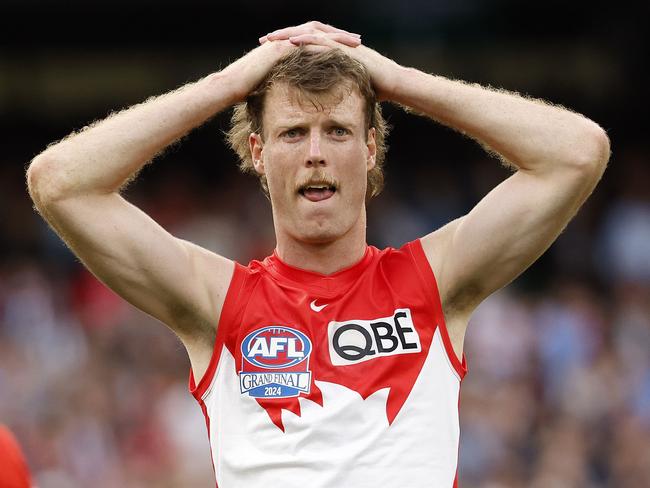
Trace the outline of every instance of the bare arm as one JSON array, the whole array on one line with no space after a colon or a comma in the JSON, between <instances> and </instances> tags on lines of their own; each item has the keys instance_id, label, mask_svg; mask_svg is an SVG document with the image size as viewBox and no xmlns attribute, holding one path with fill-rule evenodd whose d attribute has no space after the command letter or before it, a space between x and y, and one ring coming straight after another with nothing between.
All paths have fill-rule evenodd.
<instances>
[{"instance_id":1,"label":"bare arm","mask_svg":"<svg viewBox=\"0 0 650 488\"><path fill-rule=\"evenodd\" d=\"M113 115L78 132L49 147L33 161L28 173L31 193L38 199L56 200L91 193L108 193L116 191L157 154L169 145L222 110L242 100L246 95L262 78L277 59L292 48L289 43L271 43L263 49L255 49L220 72L213 73L200 80L158 97L153 97L145 102Z\"/></svg>"},{"instance_id":2,"label":"bare arm","mask_svg":"<svg viewBox=\"0 0 650 488\"><path fill-rule=\"evenodd\" d=\"M468 314L488 295L512 281L543 253L557 237L591 192L602 175L609 158L609 140L604 131L596 124L583 116L539 100L528 99L515 94L428 75L412 69L402 69L403 81L393 95L393 99L472 137L518 170L494 189L465 216L422 239L428 258L438 273L441 284L441 296L448 309Z\"/></svg>"},{"instance_id":3,"label":"bare arm","mask_svg":"<svg viewBox=\"0 0 650 488\"><path fill-rule=\"evenodd\" d=\"M210 339L214 332L220 307L233 270L233 262L172 236L145 214L122 197L118 192L142 167L167 146L220 111L242 99L262 78L275 60L292 47L288 44L274 43L263 49L256 49L222 71L113 115L49 147L32 162L27 175L29 190L38 210L88 268L100 279L131 303L168 325L186 341Z\"/></svg>"},{"instance_id":4,"label":"bare arm","mask_svg":"<svg viewBox=\"0 0 650 488\"><path fill-rule=\"evenodd\" d=\"M149 217L122 197L118 191L148 162L167 146L220 111L241 100L259 83L277 61L296 46L287 41L280 41L256 48L223 70L165 95L148 100L90 126L49 147L34 159L27 173L29 191L38 210L73 251L96 276L132 304L166 324L178 334L188 350L195 376L200 377L207 367L223 301L233 273L234 262L187 242L173 237ZM358 37L320 23L320 30L351 45L359 45Z\"/></svg>"},{"instance_id":5,"label":"bare arm","mask_svg":"<svg viewBox=\"0 0 650 488\"><path fill-rule=\"evenodd\" d=\"M412 68L398 67L400 82L391 89L391 100L416 110L439 122L473 138L483 145L486 149L517 168L529 171L547 171L563 164L572 165L601 166L606 163L609 153L607 136L597 124L581 115L543 101L524 97L514 93L427 74Z\"/></svg>"},{"instance_id":6,"label":"bare arm","mask_svg":"<svg viewBox=\"0 0 650 488\"><path fill-rule=\"evenodd\" d=\"M456 351L460 354L465 329L470 314L483 299L518 276L549 247L592 191L602 175L609 158L609 140L605 132L591 120L563 108L503 91L429 75L412 68L405 68L363 45L352 48L340 45L316 32L291 29L274 33L261 40L288 39L297 44L313 44L341 49L364 64L369 72L380 99L393 101L423 114L476 140L490 152L517 169L516 173L495 188L468 214L421 239L425 252L438 280L441 298ZM425 145L419 149L435 161L436 149Z\"/></svg>"},{"instance_id":7,"label":"bare arm","mask_svg":"<svg viewBox=\"0 0 650 488\"><path fill-rule=\"evenodd\" d=\"M390 73L398 73L402 82L387 89L390 99L422 113L475 139L486 149L514 168L516 172L486 195L468 214L423 237L421 241L428 259L437 276L442 304L453 345L458 355L462 354L465 333L471 313L487 296L511 282L545 252L591 193L604 172L610 153L609 139L603 129L587 118L558 106L503 91L429 75L416 70L400 67Z\"/></svg>"}]
</instances>

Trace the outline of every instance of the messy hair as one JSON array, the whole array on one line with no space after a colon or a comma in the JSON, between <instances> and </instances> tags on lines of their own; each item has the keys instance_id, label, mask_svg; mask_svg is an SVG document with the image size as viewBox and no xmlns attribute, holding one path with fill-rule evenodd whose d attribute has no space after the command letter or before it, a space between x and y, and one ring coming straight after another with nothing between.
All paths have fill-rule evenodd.
<instances>
[{"instance_id":1,"label":"messy hair","mask_svg":"<svg viewBox=\"0 0 650 488\"><path fill-rule=\"evenodd\" d=\"M263 112L266 95L274 84L284 84L298 89L303 94L315 96L329 95L338 87L348 85L350 89L358 91L365 103L365 128L366 138L369 129L374 127L376 144L375 166L367 173L366 201L380 193L384 185L383 165L387 148L385 141L388 131L388 126L383 116L368 72L362 64L338 49L319 52L298 48L281 58L257 87L249 93L245 101L236 105L231 119L231 127L226 134L229 145L239 155L241 172L258 175L264 193L268 198L269 192L265 175L259 175L255 171L248 142L250 133L257 133L263 138Z\"/></svg>"}]
</instances>

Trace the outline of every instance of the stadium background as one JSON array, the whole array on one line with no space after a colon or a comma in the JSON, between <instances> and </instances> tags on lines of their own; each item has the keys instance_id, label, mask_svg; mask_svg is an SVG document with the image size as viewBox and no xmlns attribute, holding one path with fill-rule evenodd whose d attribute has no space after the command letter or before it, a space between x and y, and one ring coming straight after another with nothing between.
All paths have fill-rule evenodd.
<instances>
[{"instance_id":1,"label":"stadium background","mask_svg":"<svg viewBox=\"0 0 650 488\"><path fill-rule=\"evenodd\" d=\"M613 158L600 186L551 249L518 280L483 303L473 317L465 344L470 371L462 388L460 478L463 488L566 487L650 487L650 174L645 66L648 58L647 4L632 11L624 2L592 3L457 0L396 2L385 0L332 1L308 5L298 2L112 1L4 1L1 8L0 105L2 148L0 152L0 422L8 424L22 444L40 487L193 487L213 485L207 438L200 410L186 390L188 360L173 334L108 291L85 271L32 209L24 185L25 165L49 143L109 113L202 77L255 47L257 38L273 29L315 18L361 34L365 43L401 63L442 75L514 90L570 107L602 124L612 140ZM226 112L199 129L143 171L125 194L171 232L242 262L265 256L274 246L269 206L252 178L239 175L222 135L229 119ZM400 245L464 213L508 173L475 144L452 131L385 105L392 126L385 193L369 206L369 243L379 246Z\"/></svg>"}]
</instances>

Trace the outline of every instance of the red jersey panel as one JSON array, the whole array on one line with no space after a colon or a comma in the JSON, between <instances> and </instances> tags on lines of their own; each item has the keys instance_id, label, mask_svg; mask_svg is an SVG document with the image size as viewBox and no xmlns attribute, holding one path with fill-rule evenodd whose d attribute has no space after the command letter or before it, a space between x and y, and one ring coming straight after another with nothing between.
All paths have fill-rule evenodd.
<instances>
[{"instance_id":1,"label":"red jersey panel","mask_svg":"<svg viewBox=\"0 0 650 488\"><path fill-rule=\"evenodd\" d=\"M0 424L0 487L7 488L27 488L31 487L31 480L27 464L21 449L17 441L11 432L4 426Z\"/></svg>"},{"instance_id":2,"label":"red jersey panel","mask_svg":"<svg viewBox=\"0 0 650 488\"><path fill-rule=\"evenodd\" d=\"M217 483L221 487L266 487L276 483L286 487L380 487L413 488L455 486L459 435L458 406L460 383L467 370L464 357L462 363L455 355L445 326L436 282L419 240L413 241L399 249L368 246L361 261L330 276L295 268L282 262L275 253L262 261L253 261L246 267L236 264L219 322L213 355L208 370L197 386L190 375L190 389L206 416Z\"/></svg>"}]
</instances>

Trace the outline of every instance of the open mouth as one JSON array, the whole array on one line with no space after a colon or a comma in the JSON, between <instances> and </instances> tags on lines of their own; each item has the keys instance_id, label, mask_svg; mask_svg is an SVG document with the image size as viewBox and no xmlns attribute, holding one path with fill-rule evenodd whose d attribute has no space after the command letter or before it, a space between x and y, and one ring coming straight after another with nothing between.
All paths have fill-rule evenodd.
<instances>
[{"instance_id":1,"label":"open mouth","mask_svg":"<svg viewBox=\"0 0 650 488\"><path fill-rule=\"evenodd\" d=\"M299 189L299 193L310 201L315 202L322 201L328 199L332 197L336 191L336 187L329 185L318 185L310 184L312 185L307 185Z\"/></svg>"}]
</instances>

